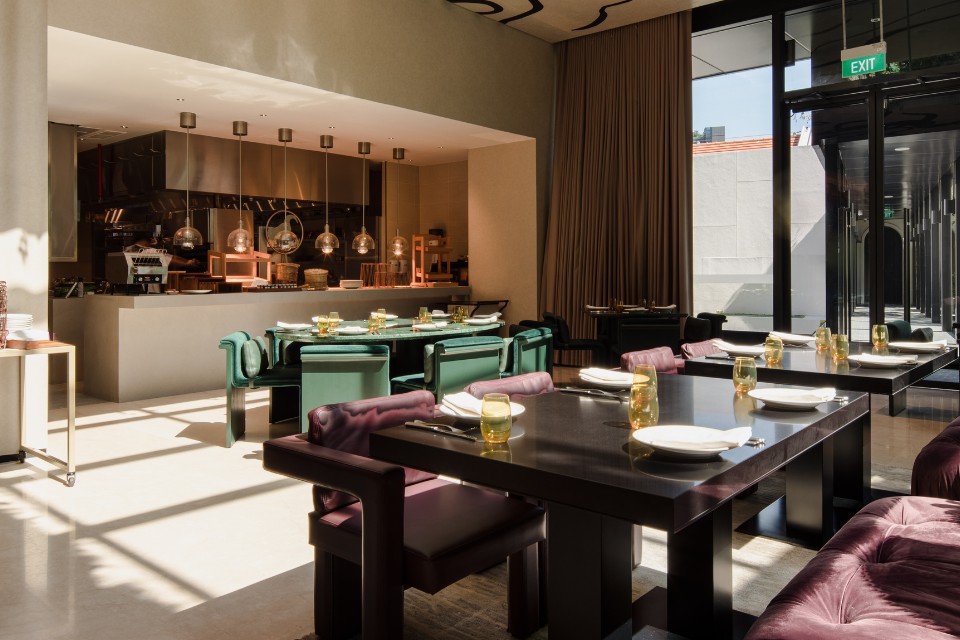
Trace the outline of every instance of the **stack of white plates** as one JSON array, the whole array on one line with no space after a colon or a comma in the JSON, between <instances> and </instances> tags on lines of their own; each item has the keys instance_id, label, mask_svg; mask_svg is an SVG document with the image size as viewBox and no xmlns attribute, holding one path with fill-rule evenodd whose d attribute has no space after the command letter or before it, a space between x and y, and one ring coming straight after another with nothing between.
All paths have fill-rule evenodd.
<instances>
[{"instance_id":1,"label":"stack of white plates","mask_svg":"<svg viewBox=\"0 0 960 640\"><path fill-rule=\"evenodd\" d=\"M6 327L8 331L11 331L24 329L28 329L32 327L32 315L28 314L8 313L6 316Z\"/></svg>"}]
</instances>

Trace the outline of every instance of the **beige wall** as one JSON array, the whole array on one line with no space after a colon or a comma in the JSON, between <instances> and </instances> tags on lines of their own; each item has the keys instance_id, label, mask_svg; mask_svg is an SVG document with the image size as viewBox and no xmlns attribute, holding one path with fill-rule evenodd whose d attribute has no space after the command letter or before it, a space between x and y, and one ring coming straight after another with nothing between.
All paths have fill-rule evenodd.
<instances>
[{"instance_id":1,"label":"beige wall","mask_svg":"<svg viewBox=\"0 0 960 640\"><path fill-rule=\"evenodd\" d=\"M451 250L450 257L452 262L469 255L468 234L468 162L460 162L437 165L425 166L420 169L420 209L419 232L425 234L434 228L444 228Z\"/></svg>"},{"instance_id":2,"label":"beige wall","mask_svg":"<svg viewBox=\"0 0 960 640\"><path fill-rule=\"evenodd\" d=\"M389 244L398 231L412 245L412 235L420 233L419 203L420 199L420 168L411 164L397 163L392 161L386 164L383 174L384 178L384 227L380 234L383 239L381 254L387 262L393 259ZM399 196L399 210L397 205L398 197L397 181L399 176L400 181ZM409 261L411 257L409 246L404 259ZM409 279L410 267L407 263L406 268Z\"/></svg>"},{"instance_id":3,"label":"beige wall","mask_svg":"<svg viewBox=\"0 0 960 640\"><path fill-rule=\"evenodd\" d=\"M473 299L509 298L510 302L505 311L505 320L510 324L521 320L538 318L538 258L535 250L537 230L535 218L532 214L538 204L534 185L534 158L536 154L536 141L526 141L472 150L468 158L468 176L470 283Z\"/></svg>"},{"instance_id":4,"label":"beige wall","mask_svg":"<svg viewBox=\"0 0 960 640\"><path fill-rule=\"evenodd\" d=\"M0 191L4 198L4 209L0 219L0 279L8 284L8 312L33 314L35 328L47 328L48 248L47 225L47 138L46 33L47 11L45 2L36 0L4 0L0 25L0 83L3 88L3 97L0 101L0 160ZM0 456L12 455L17 451L19 415L18 358L2 358L0 362ZM33 388L45 391L46 367L44 362L42 374L28 372ZM42 405L45 418L46 393L30 396L28 407Z\"/></svg>"}]
</instances>

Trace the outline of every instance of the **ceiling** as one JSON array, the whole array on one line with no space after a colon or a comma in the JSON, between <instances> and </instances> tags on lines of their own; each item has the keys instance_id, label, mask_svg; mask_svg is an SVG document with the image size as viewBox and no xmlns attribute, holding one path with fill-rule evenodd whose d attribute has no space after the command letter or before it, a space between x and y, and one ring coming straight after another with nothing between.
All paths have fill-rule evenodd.
<instances>
[{"instance_id":1,"label":"ceiling","mask_svg":"<svg viewBox=\"0 0 960 640\"><path fill-rule=\"evenodd\" d=\"M247 120L249 133L245 141L278 144L278 128L293 129L291 147L318 151L320 134L334 135L333 153L356 155L358 141L371 141L371 161L392 160L392 147L406 148L406 162L420 166L467 160L467 150L528 139L526 137L405 109L364 100L48 26L48 119L53 122L78 125L89 132L81 136L80 150L166 129L179 130L179 113L186 110L197 114L197 127L191 133L232 139L232 121Z\"/></svg>"}]
</instances>

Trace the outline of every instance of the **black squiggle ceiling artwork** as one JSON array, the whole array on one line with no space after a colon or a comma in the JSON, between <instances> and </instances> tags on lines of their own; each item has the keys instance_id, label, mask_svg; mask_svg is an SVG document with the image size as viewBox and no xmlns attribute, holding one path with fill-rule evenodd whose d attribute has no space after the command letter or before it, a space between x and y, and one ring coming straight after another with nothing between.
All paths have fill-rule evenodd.
<instances>
[{"instance_id":1,"label":"black squiggle ceiling artwork","mask_svg":"<svg viewBox=\"0 0 960 640\"><path fill-rule=\"evenodd\" d=\"M595 32L611 29L712 3L719 0L446 0L451 3L549 42L557 42Z\"/></svg>"}]
</instances>

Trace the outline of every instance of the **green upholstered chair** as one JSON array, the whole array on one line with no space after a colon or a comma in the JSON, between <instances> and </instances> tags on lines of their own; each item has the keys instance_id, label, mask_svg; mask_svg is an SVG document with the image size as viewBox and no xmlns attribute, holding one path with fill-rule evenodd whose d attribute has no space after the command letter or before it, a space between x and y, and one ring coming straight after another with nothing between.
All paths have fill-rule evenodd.
<instances>
[{"instance_id":1,"label":"green upholstered chair","mask_svg":"<svg viewBox=\"0 0 960 640\"><path fill-rule=\"evenodd\" d=\"M907 341L911 340L912 327L910 323L904 320L894 320L886 323L888 331L888 337L889 341Z\"/></svg>"},{"instance_id":2,"label":"green upholstered chair","mask_svg":"<svg viewBox=\"0 0 960 640\"><path fill-rule=\"evenodd\" d=\"M306 432L309 427L308 413L317 407L333 404L390 395L389 347L385 345L331 345L305 345L299 350L302 370L300 402L300 416L301 432Z\"/></svg>"},{"instance_id":3,"label":"green upholstered chair","mask_svg":"<svg viewBox=\"0 0 960 640\"><path fill-rule=\"evenodd\" d=\"M476 336L470 337L446 339L424 346L424 373L397 377L392 380L392 393L402 393L414 390L425 389L431 391L439 404L445 394L459 392L467 385L475 381L496 379L500 377L501 357L504 346L503 340L496 336Z\"/></svg>"},{"instance_id":4,"label":"green upholstered chair","mask_svg":"<svg viewBox=\"0 0 960 640\"><path fill-rule=\"evenodd\" d=\"M540 371L552 374L553 362L553 342L552 333L549 328L529 328L515 333L512 338L505 339L504 357L501 368L501 377L514 376L522 374Z\"/></svg>"},{"instance_id":5,"label":"green upholstered chair","mask_svg":"<svg viewBox=\"0 0 960 640\"><path fill-rule=\"evenodd\" d=\"M230 447L238 439L242 437L245 431L245 390L251 388L281 388L291 390L291 397L294 392L298 400L294 408L295 413L299 409L300 367L270 366L266 345L261 337L251 338L247 332L239 331L230 334L220 340L219 347L226 352L226 446Z\"/></svg>"}]
</instances>

